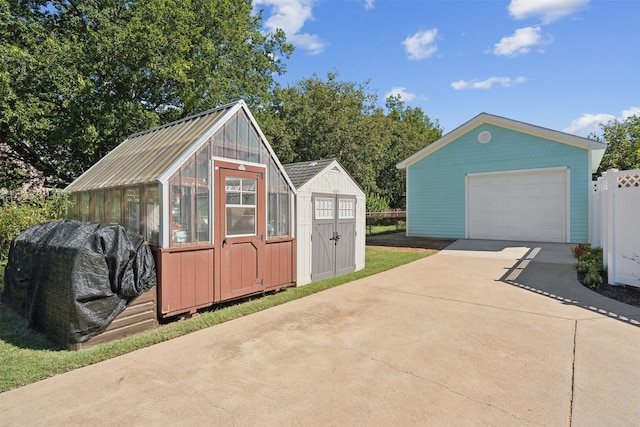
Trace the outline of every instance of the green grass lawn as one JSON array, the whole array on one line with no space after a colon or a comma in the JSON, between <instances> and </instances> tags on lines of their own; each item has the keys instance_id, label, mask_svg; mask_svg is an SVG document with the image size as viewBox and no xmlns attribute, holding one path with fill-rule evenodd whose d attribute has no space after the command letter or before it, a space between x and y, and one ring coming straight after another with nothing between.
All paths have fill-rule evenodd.
<instances>
[{"instance_id":1,"label":"green grass lawn","mask_svg":"<svg viewBox=\"0 0 640 427\"><path fill-rule=\"evenodd\" d=\"M88 349L76 351L61 350L42 334L28 328L26 319L0 304L0 392L5 391L111 358L145 347L272 307L361 278L374 274L423 258L437 251L407 252L373 248L366 248L366 267L362 270L338 277L312 283L299 288L290 288L281 292L270 294L213 310L203 312L187 320L162 325L155 330L127 338L99 345Z\"/></svg>"},{"instance_id":2,"label":"green grass lawn","mask_svg":"<svg viewBox=\"0 0 640 427\"><path fill-rule=\"evenodd\" d=\"M398 221L398 225L378 225L366 226L366 231L367 235L387 234L397 232L402 232L406 231L406 221Z\"/></svg>"}]
</instances>

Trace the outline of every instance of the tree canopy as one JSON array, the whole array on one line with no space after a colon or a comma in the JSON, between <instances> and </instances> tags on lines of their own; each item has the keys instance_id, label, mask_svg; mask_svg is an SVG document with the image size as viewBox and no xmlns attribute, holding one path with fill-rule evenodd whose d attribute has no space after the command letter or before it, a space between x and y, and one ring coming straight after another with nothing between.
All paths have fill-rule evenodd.
<instances>
[{"instance_id":1,"label":"tree canopy","mask_svg":"<svg viewBox=\"0 0 640 427\"><path fill-rule=\"evenodd\" d=\"M377 107L377 96L369 89L368 84L340 81L337 73L329 73L324 80L314 76L283 88L276 83L275 76L285 72L285 61L293 50L281 30L267 35L261 29L261 15L252 10L252 0L115 0L107 2L88 2L72 0L42 1L0 0L0 162L5 178L0 185L9 186L37 171L46 178L48 186L63 186L73 180L131 134L242 98L248 103L281 161L287 163L336 157L367 193L373 193L386 199L391 207L404 207L404 172L396 169L395 164L439 138L443 130L420 109L408 107L398 98L387 98L385 108ZM19 165L29 165L29 175L18 171Z\"/></svg>"},{"instance_id":2,"label":"tree canopy","mask_svg":"<svg viewBox=\"0 0 640 427\"><path fill-rule=\"evenodd\" d=\"M640 116L636 115L627 118L621 121L615 120L609 122L601 126L602 130L602 136L592 135L596 139L607 144L607 148L597 173L599 175L608 170L615 168L621 170L640 169Z\"/></svg>"},{"instance_id":3,"label":"tree canopy","mask_svg":"<svg viewBox=\"0 0 640 427\"><path fill-rule=\"evenodd\" d=\"M13 155L39 170L52 185L62 185L70 182L130 134L241 98L251 106L264 104L275 84L274 75L285 73L284 60L293 52L282 31L266 35L261 32L260 15L253 14L251 0L116 0L108 2L0 0L0 141L9 145Z\"/></svg>"},{"instance_id":4,"label":"tree canopy","mask_svg":"<svg viewBox=\"0 0 640 427\"><path fill-rule=\"evenodd\" d=\"M404 171L397 170L395 164L439 138L443 132L437 123L433 123L421 109L406 107L400 98L388 98L386 104L387 112L376 106L377 96L369 90L368 84L340 81L337 73L329 73L325 81L315 75L285 88L276 89L270 108L257 112L262 129L283 163L309 161L336 157L367 194L374 193L387 199L392 208L404 207Z\"/></svg>"}]
</instances>

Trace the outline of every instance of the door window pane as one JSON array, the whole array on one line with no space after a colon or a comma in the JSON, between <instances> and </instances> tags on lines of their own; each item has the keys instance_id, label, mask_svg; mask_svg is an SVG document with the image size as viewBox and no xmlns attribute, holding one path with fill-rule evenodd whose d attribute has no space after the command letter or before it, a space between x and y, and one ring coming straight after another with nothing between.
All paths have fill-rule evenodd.
<instances>
[{"instance_id":1,"label":"door window pane","mask_svg":"<svg viewBox=\"0 0 640 427\"><path fill-rule=\"evenodd\" d=\"M226 216L226 236L251 235L256 235L256 217L257 213L256 206L256 192L257 180L252 178L245 178L225 177L225 184Z\"/></svg>"},{"instance_id":2,"label":"door window pane","mask_svg":"<svg viewBox=\"0 0 640 427\"><path fill-rule=\"evenodd\" d=\"M256 235L256 230L255 225L256 211L255 207L251 208L227 206L226 210L227 216L227 236L250 235Z\"/></svg>"},{"instance_id":3,"label":"door window pane","mask_svg":"<svg viewBox=\"0 0 640 427\"><path fill-rule=\"evenodd\" d=\"M339 199L339 218L355 218L355 201L352 199Z\"/></svg>"},{"instance_id":4,"label":"door window pane","mask_svg":"<svg viewBox=\"0 0 640 427\"><path fill-rule=\"evenodd\" d=\"M334 211L333 203L333 199L329 198L315 198L315 219L333 219L334 217L333 213Z\"/></svg>"}]
</instances>

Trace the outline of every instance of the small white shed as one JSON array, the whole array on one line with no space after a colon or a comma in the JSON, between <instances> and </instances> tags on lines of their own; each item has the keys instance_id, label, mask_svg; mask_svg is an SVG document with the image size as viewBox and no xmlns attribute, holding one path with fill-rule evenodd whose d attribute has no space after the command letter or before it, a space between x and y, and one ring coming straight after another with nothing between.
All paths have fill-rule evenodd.
<instances>
[{"instance_id":1,"label":"small white shed","mask_svg":"<svg viewBox=\"0 0 640 427\"><path fill-rule=\"evenodd\" d=\"M284 165L285 170L297 191L296 201L297 261L297 285L301 286L311 282L337 276L362 269L365 265L366 202L364 191L335 158Z\"/></svg>"}]
</instances>

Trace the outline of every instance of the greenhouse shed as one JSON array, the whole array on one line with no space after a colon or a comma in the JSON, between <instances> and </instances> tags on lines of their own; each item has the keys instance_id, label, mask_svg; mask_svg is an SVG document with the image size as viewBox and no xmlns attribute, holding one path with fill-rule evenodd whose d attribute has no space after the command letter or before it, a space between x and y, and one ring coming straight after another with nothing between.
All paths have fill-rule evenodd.
<instances>
[{"instance_id":1,"label":"greenhouse shed","mask_svg":"<svg viewBox=\"0 0 640 427\"><path fill-rule=\"evenodd\" d=\"M67 187L71 200L68 216L73 219L123 225L142 234L152 247L158 274L158 313L161 318L194 311L219 302L295 285L296 245L293 223L295 189L244 101L240 100L157 128L132 135Z\"/></svg>"},{"instance_id":2,"label":"greenhouse shed","mask_svg":"<svg viewBox=\"0 0 640 427\"><path fill-rule=\"evenodd\" d=\"M365 194L357 183L336 159L326 159L317 161L289 164L284 167L296 189L297 267L297 286L359 270L365 267L365 245L366 209Z\"/></svg>"}]
</instances>

